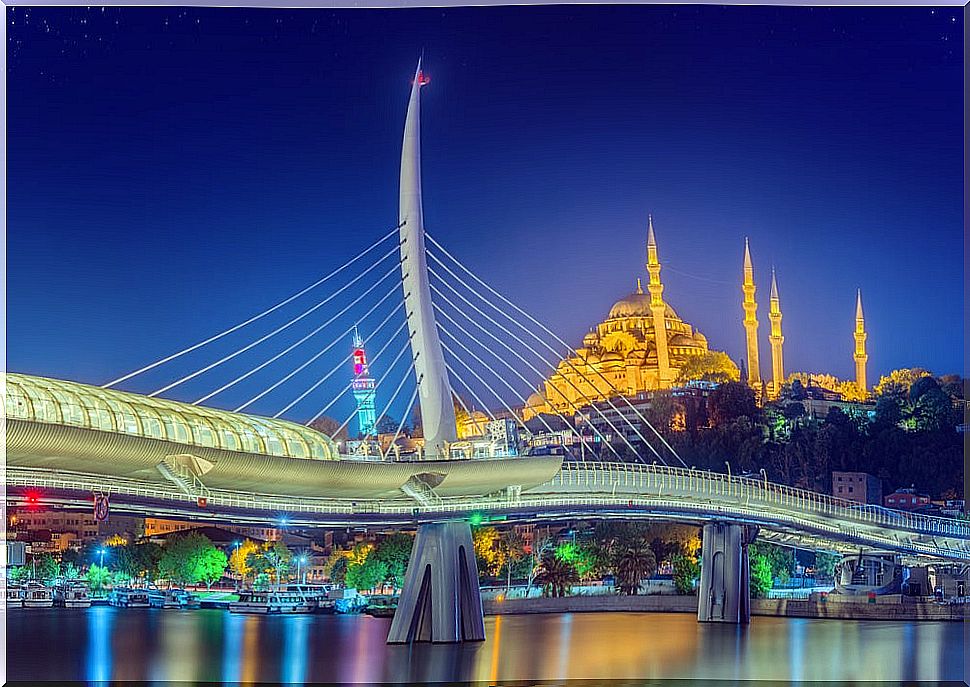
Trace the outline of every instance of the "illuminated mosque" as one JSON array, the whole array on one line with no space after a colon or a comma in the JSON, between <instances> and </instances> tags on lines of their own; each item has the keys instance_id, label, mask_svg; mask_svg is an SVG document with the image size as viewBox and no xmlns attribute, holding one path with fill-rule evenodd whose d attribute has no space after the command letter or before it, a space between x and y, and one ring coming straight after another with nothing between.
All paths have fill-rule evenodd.
<instances>
[{"instance_id":1,"label":"illuminated mosque","mask_svg":"<svg viewBox=\"0 0 970 687\"><path fill-rule=\"evenodd\" d=\"M574 355L563 359L537 392L530 395L522 411L525 420L540 414L574 414L591 399L600 400L619 395L632 396L648 391L669 388L682 381L680 372L692 359L711 354L706 337L689 323L685 322L664 298L664 287L660 278L661 267L652 217L648 218L646 267L649 277L646 294L638 278L636 291L616 302L605 320L591 329ZM772 367L767 381L761 378L753 263L746 238L744 253L742 291L743 324L746 336L746 358L747 382L760 396L777 397L785 380L783 353L782 317L778 287L773 269L769 297L769 339ZM865 344L866 338L860 292L857 296L854 358L856 373L856 385L864 395L867 389ZM738 369L722 354L718 354L730 365L731 376L738 378Z\"/></svg>"}]
</instances>

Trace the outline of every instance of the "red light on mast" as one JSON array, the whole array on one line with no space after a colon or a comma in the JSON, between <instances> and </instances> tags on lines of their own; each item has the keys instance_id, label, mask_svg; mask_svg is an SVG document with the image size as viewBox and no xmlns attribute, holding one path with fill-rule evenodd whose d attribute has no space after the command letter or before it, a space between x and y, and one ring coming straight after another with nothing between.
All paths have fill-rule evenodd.
<instances>
[{"instance_id":1,"label":"red light on mast","mask_svg":"<svg viewBox=\"0 0 970 687\"><path fill-rule=\"evenodd\" d=\"M430 77L422 71L419 71L417 75L417 79L419 86L423 87L424 86L430 84Z\"/></svg>"}]
</instances>

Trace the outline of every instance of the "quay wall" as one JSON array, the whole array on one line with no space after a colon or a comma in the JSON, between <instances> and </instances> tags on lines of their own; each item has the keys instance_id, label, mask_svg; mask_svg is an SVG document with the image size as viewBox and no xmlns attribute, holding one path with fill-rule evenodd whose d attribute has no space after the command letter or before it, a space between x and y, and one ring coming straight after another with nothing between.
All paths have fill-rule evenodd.
<instances>
[{"instance_id":1,"label":"quay wall","mask_svg":"<svg viewBox=\"0 0 970 687\"><path fill-rule=\"evenodd\" d=\"M945 605L897 595L877 598L874 604L863 598L829 595L823 602L821 594L813 594L807 599L751 599L751 615L765 616L867 620L905 620L962 621L970 619L970 604ZM697 596L641 595L632 596L612 595L589 596L571 596L559 598L516 598L499 601L492 599L483 600L483 609L486 615L582 612L638 612L697 613Z\"/></svg>"}]
</instances>

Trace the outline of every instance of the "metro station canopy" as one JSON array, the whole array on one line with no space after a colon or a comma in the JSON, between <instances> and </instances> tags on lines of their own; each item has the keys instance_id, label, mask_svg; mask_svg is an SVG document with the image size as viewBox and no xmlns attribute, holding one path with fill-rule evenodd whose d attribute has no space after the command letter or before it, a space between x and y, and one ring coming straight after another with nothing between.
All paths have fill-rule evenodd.
<instances>
[{"instance_id":1,"label":"metro station canopy","mask_svg":"<svg viewBox=\"0 0 970 687\"><path fill-rule=\"evenodd\" d=\"M72 426L210 448L292 458L334 460L339 457L337 447L330 437L304 426L288 421L257 417L65 381L8 373L6 379L5 416L10 419Z\"/></svg>"}]
</instances>

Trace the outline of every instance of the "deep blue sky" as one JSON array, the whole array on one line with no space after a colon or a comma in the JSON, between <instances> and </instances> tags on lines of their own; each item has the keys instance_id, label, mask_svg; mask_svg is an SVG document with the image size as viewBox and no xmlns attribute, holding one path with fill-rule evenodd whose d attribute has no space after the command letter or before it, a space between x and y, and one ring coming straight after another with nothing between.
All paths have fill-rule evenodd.
<instances>
[{"instance_id":1,"label":"deep blue sky","mask_svg":"<svg viewBox=\"0 0 970 687\"><path fill-rule=\"evenodd\" d=\"M959 8L527 7L432 10L276 10L87 8L8 9L8 370L102 383L247 317L313 281L396 224L399 148L410 73L422 47L433 83L424 91L424 171L428 230L489 281L575 344L644 273L646 213L654 214L668 301L735 360L743 354L739 281L743 236L750 236L766 337L769 268L776 265L784 314L787 368L850 376L855 289L862 287L869 332L870 380L898 366L922 365L938 373L963 372L962 145L962 20ZM186 364L126 387L146 391L194 367ZM221 380L246 369L232 363ZM193 400L190 388L171 395ZM273 413L281 403L254 408Z\"/></svg>"}]
</instances>

